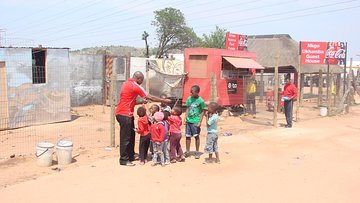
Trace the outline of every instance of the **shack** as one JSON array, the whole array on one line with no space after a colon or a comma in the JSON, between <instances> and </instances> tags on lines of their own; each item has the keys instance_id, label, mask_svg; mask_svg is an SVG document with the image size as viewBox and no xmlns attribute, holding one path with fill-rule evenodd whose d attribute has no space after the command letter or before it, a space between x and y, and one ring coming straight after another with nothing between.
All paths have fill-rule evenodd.
<instances>
[{"instance_id":1,"label":"shack","mask_svg":"<svg viewBox=\"0 0 360 203\"><path fill-rule=\"evenodd\" d=\"M183 101L186 101L190 94L190 90L193 85L199 85L201 89L200 96L206 101L217 101L220 106L232 106L246 103L246 91L247 79L251 77L252 73L257 69L264 69L261 65L256 62L256 55L254 52L238 51L233 51L221 49L209 48L189 48L184 50L184 62L185 72L188 72L183 89Z\"/></svg>"},{"instance_id":2,"label":"shack","mask_svg":"<svg viewBox=\"0 0 360 203\"><path fill-rule=\"evenodd\" d=\"M0 47L0 129L5 129L22 127L32 125L51 123L71 120L70 107L70 96L69 89L70 85L69 56L69 48L45 48L41 47Z\"/></svg>"}]
</instances>

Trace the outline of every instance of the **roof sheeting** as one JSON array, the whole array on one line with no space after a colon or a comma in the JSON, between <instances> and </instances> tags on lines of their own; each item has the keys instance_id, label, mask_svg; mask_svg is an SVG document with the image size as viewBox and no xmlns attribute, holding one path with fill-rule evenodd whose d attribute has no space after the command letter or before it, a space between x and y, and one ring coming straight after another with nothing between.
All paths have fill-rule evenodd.
<instances>
[{"instance_id":1,"label":"roof sheeting","mask_svg":"<svg viewBox=\"0 0 360 203\"><path fill-rule=\"evenodd\" d=\"M260 65L260 64L253 60L249 58L245 58L231 57L222 57L230 63L235 67L238 68L255 69L264 69L264 67Z\"/></svg>"}]
</instances>

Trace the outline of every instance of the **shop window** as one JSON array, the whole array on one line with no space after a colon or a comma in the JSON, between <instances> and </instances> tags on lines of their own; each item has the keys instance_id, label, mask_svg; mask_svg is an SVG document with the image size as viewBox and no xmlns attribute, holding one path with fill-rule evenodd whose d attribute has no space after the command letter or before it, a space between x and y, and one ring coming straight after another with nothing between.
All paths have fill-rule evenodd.
<instances>
[{"instance_id":1,"label":"shop window","mask_svg":"<svg viewBox=\"0 0 360 203\"><path fill-rule=\"evenodd\" d=\"M46 83L46 50L42 49L33 49L32 52L32 76L33 84L39 84Z\"/></svg>"},{"instance_id":2,"label":"shop window","mask_svg":"<svg viewBox=\"0 0 360 203\"><path fill-rule=\"evenodd\" d=\"M207 55L190 55L189 58L189 68L190 66L189 73L189 77L194 78L207 78Z\"/></svg>"}]
</instances>

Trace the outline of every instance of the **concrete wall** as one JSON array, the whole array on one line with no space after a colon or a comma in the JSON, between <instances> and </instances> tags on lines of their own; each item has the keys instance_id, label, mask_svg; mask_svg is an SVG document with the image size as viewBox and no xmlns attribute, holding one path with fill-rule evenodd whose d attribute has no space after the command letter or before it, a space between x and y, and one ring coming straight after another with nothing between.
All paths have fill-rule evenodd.
<instances>
[{"instance_id":1,"label":"concrete wall","mask_svg":"<svg viewBox=\"0 0 360 203\"><path fill-rule=\"evenodd\" d=\"M71 106L80 106L94 104L103 104L103 75L104 59L103 55L90 55L70 53L70 65L71 73L70 71L71 97Z\"/></svg>"},{"instance_id":2,"label":"concrete wall","mask_svg":"<svg viewBox=\"0 0 360 203\"><path fill-rule=\"evenodd\" d=\"M46 54L46 83L40 84L32 84L32 48L0 48L0 61L4 61L6 69L7 98L0 98L0 100L7 100L8 106L8 128L14 128L37 124L53 123L54 122L67 121L71 119L70 111L69 76L69 62L68 49L47 49Z\"/></svg>"}]
</instances>

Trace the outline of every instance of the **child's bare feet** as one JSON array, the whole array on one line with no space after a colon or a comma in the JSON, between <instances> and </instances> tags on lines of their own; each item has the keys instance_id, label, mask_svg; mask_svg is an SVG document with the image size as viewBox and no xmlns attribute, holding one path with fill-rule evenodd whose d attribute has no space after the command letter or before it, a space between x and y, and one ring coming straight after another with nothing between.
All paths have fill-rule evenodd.
<instances>
[{"instance_id":1,"label":"child's bare feet","mask_svg":"<svg viewBox=\"0 0 360 203\"><path fill-rule=\"evenodd\" d=\"M211 158L205 158L204 162L202 163L204 164L208 164L213 163L213 159Z\"/></svg>"},{"instance_id":2,"label":"child's bare feet","mask_svg":"<svg viewBox=\"0 0 360 203\"><path fill-rule=\"evenodd\" d=\"M177 162L176 159L172 159L170 162L173 164Z\"/></svg>"},{"instance_id":3,"label":"child's bare feet","mask_svg":"<svg viewBox=\"0 0 360 203\"><path fill-rule=\"evenodd\" d=\"M167 165L164 163L160 165L163 167L165 167Z\"/></svg>"},{"instance_id":4,"label":"child's bare feet","mask_svg":"<svg viewBox=\"0 0 360 203\"><path fill-rule=\"evenodd\" d=\"M142 161L138 164L143 165L146 163L143 161Z\"/></svg>"},{"instance_id":5,"label":"child's bare feet","mask_svg":"<svg viewBox=\"0 0 360 203\"><path fill-rule=\"evenodd\" d=\"M181 156L179 159L179 162L185 162L185 157Z\"/></svg>"},{"instance_id":6,"label":"child's bare feet","mask_svg":"<svg viewBox=\"0 0 360 203\"><path fill-rule=\"evenodd\" d=\"M151 166L156 166L158 164L156 163L152 163Z\"/></svg>"},{"instance_id":7,"label":"child's bare feet","mask_svg":"<svg viewBox=\"0 0 360 203\"><path fill-rule=\"evenodd\" d=\"M215 159L215 163L220 164L220 162L221 164L220 159Z\"/></svg>"}]
</instances>

